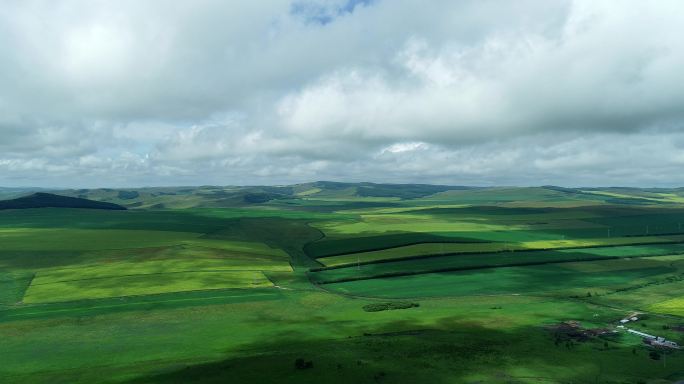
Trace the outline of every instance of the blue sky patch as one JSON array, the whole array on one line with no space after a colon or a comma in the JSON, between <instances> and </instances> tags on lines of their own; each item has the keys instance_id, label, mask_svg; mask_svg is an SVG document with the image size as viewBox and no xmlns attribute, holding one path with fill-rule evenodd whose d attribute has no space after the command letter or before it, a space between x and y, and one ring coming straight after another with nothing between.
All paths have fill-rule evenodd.
<instances>
[{"instance_id":1,"label":"blue sky patch","mask_svg":"<svg viewBox=\"0 0 684 384\"><path fill-rule=\"evenodd\" d=\"M357 6L368 6L376 0L349 0L342 2L325 2L306 0L293 3L291 10L292 14L302 17L308 23L314 23L322 25L328 24L337 18L344 15L353 13Z\"/></svg>"}]
</instances>

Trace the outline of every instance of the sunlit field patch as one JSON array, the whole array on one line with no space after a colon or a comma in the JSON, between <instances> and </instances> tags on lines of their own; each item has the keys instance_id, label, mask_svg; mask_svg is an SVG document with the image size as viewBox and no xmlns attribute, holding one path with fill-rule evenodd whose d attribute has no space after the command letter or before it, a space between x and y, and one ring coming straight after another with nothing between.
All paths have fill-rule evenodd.
<instances>
[{"instance_id":1,"label":"sunlit field patch","mask_svg":"<svg viewBox=\"0 0 684 384\"><path fill-rule=\"evenodd\" d=\"M187 232L181 232L146 230L100 229L45 228L13 228L13 229L0 229L0 240L2 244L2 251L49 250L53 251L60 250L67 250L71 251L150 247L176 244L183 240L197 238L199 234Z\"/></svg>"},{"instance_id":2,"label":"sunlit field patch","mask_svg":"<svg viewBox=\"0 0 684 384\"><path fill-rule=\"evenodd\" d=\"M684 316L684 297L678 297L672 299L663 301L650 306L649 309L655 312L665 313L673 315Z\"/></svg>"},{"instance_id":3,"label":"sunlit field patch","mask_svg":"<svg viewBox=\"0 0 684 384\"><path fill-rule=\"evenodd\" d=\"M684 244L679 244L680 238L653 238L630 238L565 241L538 241L514 243L428 243L397 247L374 251L353 253L319 258L318 260L326 266L336 266L348 264L430 256L437 256L453 254L455 258L460 253L482 253L483 264L486 264L487 253L511 251L510 257L512 262L526 250L537 251L541 261L545 259L542 251L555 250L560 253L558 259L562 258L562 254L567 254L566 258L570 258L572 254L586 254L586 257L630 257L656 255L665 255L675 253L684 253ZM671 241L672 244L665 243L661 244L643 245L643 243L657 243ZM501 258L501 255L492 255L497 258ZM640 245L621 245L635 243Z\"/></svg>"},{"instance_id":4,"label":"sunlit field patch","mask_svg":"<svg viewBox=\"0 0 684 384\"><path fill-rule=\"evenodd\" d=\"M168 248L163 248L153 252L139 253L138 249L132 249L108 256L105 252L100 260L93 263L80 263L75 265L46 268L38 270L23 298L23 303L34 303L64 301L184 291L231 288L251 288L273 286L262 272L292 272L291 266L283 252L258 243L236 242L223 242L215 240L205 240Z\"/></svg>"},{"instance_id":5,"label":"sunlit field patch","mask_svg":"<svg viewBox=\"0 0 684 384\"><path fill-rule=\"evenodd\" d=\"M79 280L63 280L55 281L54 276L48 275L43 279L39 273L34 279L28 289L23 299L24 303L40 303L70 301L102 298L157 294L172 292L219 289L228 288L256 288L273 286L261 271L202 271L200 272L172 272L152 274L139 274L112 276L103 276L90 278L83 274Z\"/></svg>"},{"instance_id":6,"label":"sunlit field patch","mask_svg":"<svg viewBox=\"0 0 684 384\"><path fill-rule=\"evenodd\" d=\"M662 326L676 325L684 283L684 234L676 232L684 216L680 208L597 205L597 199L577 208L544 208L579 205L580 198L563 200L563 193L542 188L443 194L441 200L354 196L353 188L339 193L323 188L315 192L304 185L306 200L295 197L252 206L101 212L54 210L0 213L0 242L0 299L0 352L4 357L0 378L18 382L97 382L101 376L123 383L221 381L303 382L310 373L323 383L354 379L359 382L382 381L381 371L390 382L455 381L521 381L542 376L552 382L596 382L595 361L618 382L632 382L641 377L672 377L683 356L667 355L668 367L651 360L638 338L597 339L570 346L555 344L546 327L568 320L580 321L584 327L611 328L630 310L648 311L650 318L637 328L676 340L680 333ZM409 309L372 312L363 309L389 302L416 303ZM162 199L172 207L187 203L183 196L164 195L145 200L143 207ZM298 357L315 363L312 370L298 372L293 366ZM192 198L199 202L216 189L207 187ZM479 204L488 199L497 206ZM337 263L334 269L320 265ZM472 199L462 204L453 199Z\"/></svg>"},{"instance_id":7,"label":"sunlit field patch","mask_svg":"<svg viewBox=\"0 0 684 384\"><path fill-rule=\"evenodd\" d=\"M471 221L460 221L437 216L413 214L394 214L392 215L361 215L361 221L353 222L338 222L316 225L320 228L327 234L334 235L374 233L378 233L398 231L411 232L468 232L485 231L508 230L516 230L515 226L495 224L484 221L477 222ZM523 226L518 229L524 229Z\"/></svg>"}]
</instances>

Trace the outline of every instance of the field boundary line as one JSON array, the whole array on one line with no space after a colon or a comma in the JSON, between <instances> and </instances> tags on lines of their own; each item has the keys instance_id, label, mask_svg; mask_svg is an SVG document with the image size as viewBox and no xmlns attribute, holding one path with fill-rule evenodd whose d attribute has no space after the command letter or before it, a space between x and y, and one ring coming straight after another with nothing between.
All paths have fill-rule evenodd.
<instances>
[{"instance_id":1,"label":"field boundary line","mask_svg":"<svg viewBox=\"0 0 684 384\"><path fill-rule=\"evenodd\" d=\"M370 248L362 250L350 252L344 252L331 254L327 254L322 256L308 256L316 259L322 259L331 257L360 254L361 253L374 252L379 251L388 250L410 246L424 244L505 244L504 242L488 241L483 240L481 241L477 241L472 241L422 241L408 242L400 245L385 247L380 247ZM320 240L317 240L311 243L313 243ZM306 250L304 251L308 254Z\"/></svg>"},{"instance_id":2,"label":"field boundary line","mask_svg":"<svg viewBox=\"0 0 684 384\"><path fill-rule=\"evenodd\" d=\"M341 264L310 269L310 272L318 272L328 270L339 269L353 267L360 265L367 265L406 261L421 259L435 258L449 256L469 256L487 254L500 254L511 253L534 252L562 251L575 250L598 249L624 247L654 245L671 245L680 244L684 245L684 240L679 241L659 242L650 242L622 244L601 245L581 246L576 246L548 248L512 249L508 250L492 251L479 251L457 252L408 256L386 259L382 259ZM665 256L666 254L657 256Z\"/></svg>"},{"instance_id":3,"label":"field boundary line","mask_svg":"<svg viewBox=\"0 0 684 384\"><path fill-rule=\"evenodd\" d=\"M667 254L639 256L613 256L578 259L571 259L548 261L535 261L515 263L503 265L479 266L453 267L419 271L407 271L395 272L366 276L361 276L342 278L334 280L324 281L320 281L314 284L331 284L367 280L411 276L436 273L480 270L502 268L509 268L544 265L571 263L588 262L610 260L657 257L673 255L680 255L684 253L676 253L672 254Z\"/></svg>"},{"instance_id":4,"label":"field boundary line","mask_svg":"<svg viewBox=\"0 0 684 384\"><path fill-rule=\"evenodd\" d=\"M259 272L263 274L263 270L193 270L189 270L187 271L156 272L150 273L131 274L119 275L113 275L98 277L85 278L81 279L63 280L55 281L47 283L43 283L33 284L33 286L40 286L63 283L85 281L110 279L114 278L129 277L145 276L158 275L174 274L193 273L222 273L255 272ZM288 271L276 271L279 272L290 272Z\"/></svg>"}]
</instances>

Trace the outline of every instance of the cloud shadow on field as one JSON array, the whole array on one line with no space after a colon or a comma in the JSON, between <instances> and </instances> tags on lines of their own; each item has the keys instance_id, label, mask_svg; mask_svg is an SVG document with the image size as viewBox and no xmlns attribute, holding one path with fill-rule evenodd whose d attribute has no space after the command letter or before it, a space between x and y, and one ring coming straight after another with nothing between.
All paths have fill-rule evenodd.
<instances>
[{"instance_id":1,"label":"cloud shadow on field","mask_svg":"<svg viewBox=\"0 0 684 384\"><path fill-rule=\"evenodd\" d=\"M429 382L434 383L524 383L533 380L556 383L633 383L640 379L678 375L684 375L674 362L682 359L682 355L673 355L668 368L663 368L661 363L650 361L645 350L633 355L631 346L611 342L608 349L603 348L604 341L597 339L569 346L564 344L556 345L552 335L542 327L527 327L502 330L466 323L461 319L444 320L435 328L404 321L390 322L371 329L357 328L358 335L345 338L316 339L300 333L294 335L282 334L268 342L256 343L242 347L233 357L222 360L173 368L131 380L127 384L199 383L253 382L304 383L372 383L376 382L399 383ZM311 361L313 366L308 369L296 369L296 359Z\"/></svg>"}]
</instances>

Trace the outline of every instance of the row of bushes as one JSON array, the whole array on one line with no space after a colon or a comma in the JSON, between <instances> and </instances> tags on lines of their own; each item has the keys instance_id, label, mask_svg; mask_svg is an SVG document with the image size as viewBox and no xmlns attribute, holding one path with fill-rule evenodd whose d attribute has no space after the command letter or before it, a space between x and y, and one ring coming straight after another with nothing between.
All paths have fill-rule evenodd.
<instances>
[{"instance_id":1,"label":"row of bushes","mask_svg":"<svg viewBox=\"0 0 684 384\"><path fill-rule=\"evenodd\" d=\"M363 310L367 312L376 312L390 310L407 309L421 306L417 303L409 302L384 302L382 303L374 303L363 306Z\"/></svg>"}]
</instances>

